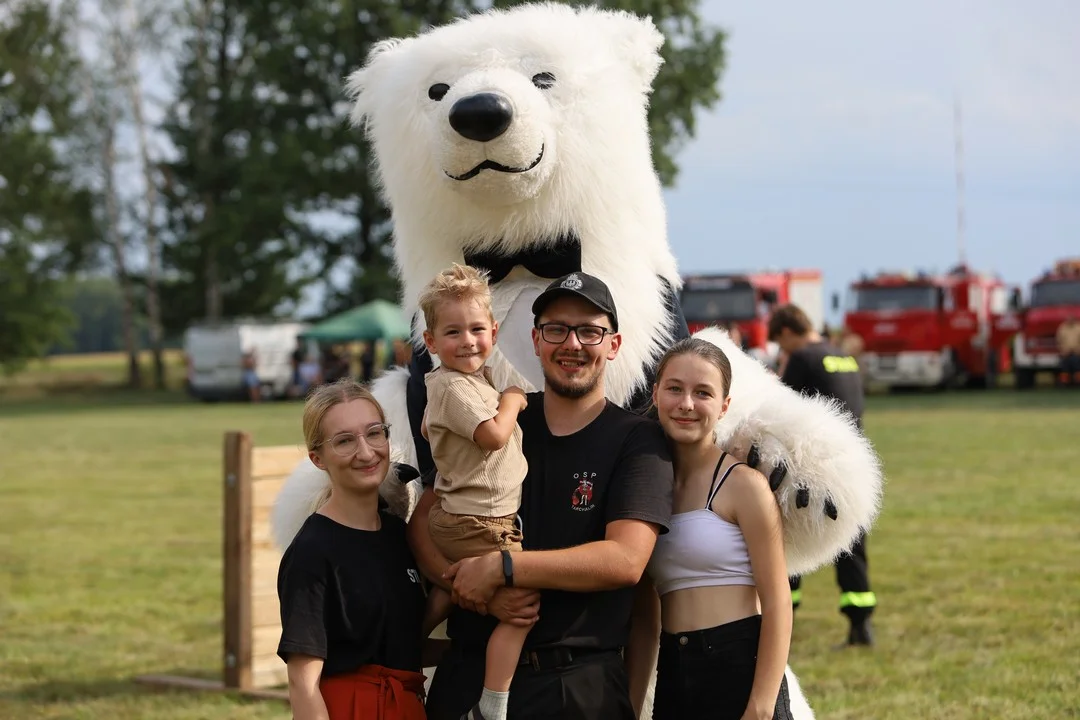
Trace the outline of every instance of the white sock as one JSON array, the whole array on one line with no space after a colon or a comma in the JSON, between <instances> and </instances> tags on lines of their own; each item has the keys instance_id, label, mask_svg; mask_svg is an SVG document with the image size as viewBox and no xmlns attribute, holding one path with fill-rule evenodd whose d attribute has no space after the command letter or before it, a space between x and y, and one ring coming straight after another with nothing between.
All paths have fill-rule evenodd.
<instances>
[{"instance_id":1,"label":"white sock","mask_svg":"<svg viewBox=\"0 0 1080 720\"><path fill-rule=\"evenodd\" d=\"M479 708L485 719L486 720L506 720L507 714L509 692L494 692L484 688L482 695L479 701Z\"/></svg>"}]
</instances>

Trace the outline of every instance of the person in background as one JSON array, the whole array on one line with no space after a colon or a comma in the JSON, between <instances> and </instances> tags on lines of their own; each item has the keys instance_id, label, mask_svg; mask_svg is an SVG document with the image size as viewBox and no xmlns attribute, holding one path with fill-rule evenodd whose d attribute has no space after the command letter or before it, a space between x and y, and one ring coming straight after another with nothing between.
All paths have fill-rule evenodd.
<instances>
[{"instance_id":1,"label":"person in background","mask_svg":"<svg viewBox=\"0 0 1080 720\"><path fill-rule=\"evenodd\" d=\"M1077 386L1080 382L1078 378L1080 374L1080 321L1075 313L1068 316L1057 329L1056 336L1056 341L1061 363L1060 368L1059 381L1062 385Z\"/></svg>"},{"instance_id":2,"label":"person in background","mask_svg":"<svg viewBox=\"0 0 1080 720\"><path fill-rule=\"evenodd\" d=\"M257 403L261 401L261 387L259 378L256 369L256 359L254 351L248 351L243 354L242 363L243 373L242 378L242 382L250 402Z\"/></svg>"},{"instance_id":3,"label":"person in background","mask_svg":"<svg viewBox=\"0 0 1080 720\"><path fill-rule=\"evenodd\" d=\"M323 384L322 369L319 362L313 354L307 354L299 367L300 391L300 396L305 396L313 389Z\"/></svg>"},{"instance_id":4,"label":"person in background","mask_svg":"<svg viewBox=\"0 0 1080 720\"><path fill-rule=\"evenodd\" d=\"M374 369L375 367L375 341L367 341L363 343L360 355L361 375L362 382L369 382L374 379L375 375Z\"/></svg>"},{"instance_id":5,"label":"person in background","mask_svg":"<svg viewBox=\"0 0 1080 720\"><path fill-rule=\"evenodd\" d=\"M726 329L730 338L734 344L744 351L747 351L746 341L737 323L731 322L726 325Z\"/></svg>"},{"instance_id":6,"label":"person in background","mask_svg":"<svg viewBox=\"0 0 1080 720\"><path fill-rule=\"evenodd\" d=\"M806 313L794 304L787 304L777 308L769 319L768 330L769 341L777 343L785 359L780 377L784 383L798 392L809 395L821 395L838 400L852 416L861 431L864 406L864 393L861 373L856 359L825 340L813 327ZM870 619L876 607L876 596L870 585L865 535L859 537L849 552L842 555L835 562L836 577L840 590L840 609L849 619L848 645L873 645L873 637ZM797 609L801 600L801 584L799 576L790 581L792 606Z\"/></svg>"}]
</instances>

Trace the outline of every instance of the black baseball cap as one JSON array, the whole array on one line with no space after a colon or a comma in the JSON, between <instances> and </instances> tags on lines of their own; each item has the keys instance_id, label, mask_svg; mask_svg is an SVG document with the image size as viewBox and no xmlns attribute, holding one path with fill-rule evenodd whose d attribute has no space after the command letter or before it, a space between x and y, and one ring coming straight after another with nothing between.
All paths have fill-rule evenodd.
<instances>
[{"instance_id":1,"label":"black baseball cap","mask_svg":"<svg viewBox=\"0 0 1080 720\"><path fill-rule=\"evenodd\" d=\"M582 272L573 272L554 280L536 299L532 306L535 323L546 306L559 297L572 296L584 299L610 316L613 331L618 331L618 319L614 301L606 284L595 276Z\"/></svg>"}]
</instances>

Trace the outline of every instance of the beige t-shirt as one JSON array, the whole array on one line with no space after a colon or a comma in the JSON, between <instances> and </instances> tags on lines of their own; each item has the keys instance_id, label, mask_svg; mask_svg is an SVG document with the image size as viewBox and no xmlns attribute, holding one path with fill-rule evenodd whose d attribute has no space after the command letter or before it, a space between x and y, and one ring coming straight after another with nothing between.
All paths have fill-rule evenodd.
<instances>
[{"instance_id":1,"label":"beige t-shirt","mask_svg":"<svg viewBox=\"0 0 1080 720\"><path fill-rule=\"evenodd\" d=\"M522 453L520 427L515 425L511 438L502 449L487 452L474 442L473 436L477 427L497 414L500 395L491 382L488 367L475 374L467 374L439 367L425 376L428 397L427 412L427 432L437 473L434 489L446 513L501 517L514 515L520 506L521 486L527 471L527 463Z\"/></svg>"}]
</instances>

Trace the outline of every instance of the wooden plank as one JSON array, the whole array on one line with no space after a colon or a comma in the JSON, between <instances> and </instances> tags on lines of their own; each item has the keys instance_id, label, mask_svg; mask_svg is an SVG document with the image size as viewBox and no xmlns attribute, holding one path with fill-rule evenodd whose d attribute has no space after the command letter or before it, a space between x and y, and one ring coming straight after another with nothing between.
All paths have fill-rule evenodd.
<instances>
[{"instance_id":1,"label":"wooden plank","mask_svg":"<svg viewBox=\"0 0 1080 720\"><path fill-rule=\"evenodd\" d=\"M221 680L211 680L200 678L170 675L148 674L134 677L134 682L156 687L206 691L223 691L227 688Z\"/></svg>"},{"instance_id":2,"label":"wooden plank","mask_svg":"<svg viewBox=\"0 0 1080 720\"><path fill-rule=\"evenodd\" d=\"M253 689L257 689L264 690L268 688L276 688L280 686L287 686L288 681L287 672L285 664L278 659L278 666L274 668L266 667L259 670L253 673ZM284 689L279 692L284 692L287 698L287 690Z\"/></svg>"},{"instance_id":3,"label":"wooden plank","mask_svg":"<svg viewBox=\"0 0 1080 720\"><path fill-rule=\"evenodd\" d=\"M250 435L240 432L230 432L225 435L224 452L224 683L227 688L245 689L251 687L251 597L252 593L251 560L251 451L252 443Z\"/></svg>"},{"instance_id":4,"label":"wooden plank","mask_svg":"<svg viewBox=\"0 0 1080 720\"><path fill-rule=\"evenodd\" d=\"M159 689L168 689L228 693L237 692L244 697L260 700L267 700L288 702L288 692L286 688L277 689L276 685L287 685L287 678L279 683L273 675L264 675L258 679L271 683L262 687L238 691L226 687L222 681L169 675L158 675L148 674L134 677L134 682Z\"/></svg>"},{"instance_id":5,"label":"wooden plank","mask_svg":"<svg viewBox=\"0 0 1080 720\"><path fill-rule=\"evenodd\" d=\"M280 607L278 599L276 595L261 595L252 597L252 622L255 629L268 626L272 626L280 629Z\"/></svg>"},{"instance_id":6,"label":"wooden plank","mask_svg":"<svg viewBox=\"0 0 1080 720\"><path fill-rule=\"evenodd\" d=\"M252 459L252 477L256 479L270 477L283 477L291 474L299 462L307 457L307 451L302 443L297 445L255 448Z\"/></svg>"},{"instance_id":7,"label":"wooden plank","mask_svg":"<svg viewBox=\"0 0 1080 720\"><path fill-rule=\"evenodd\" d=\"M268 573L264 572L250 575L250 582L248 598L264 595L276 594L277 590L277 582L276 573Z\"/></svg>"},{"instance_id":8,"label":"wooden plank","mask_svg":"<svg viewBox=\"0 0 1080 720\"><path fill-rule=\"evenodd\" d=\"M287 668L285 662L277 655L276 651L268 654L260 654L253 657L253 672L278 672L285 673Z\"/></svg>"},{"instance_id":9,"label":"wooden plank","mask_svg":"<svg viewBox=\"0 0 1080 720\"><path fill-rule=\"evenodd\" d=\"M272 507L276 499L288 476L272 476L274 477L263 478L253 481L253 491L252 506L257 510L268 509Z\"/></svg>"},{"instance_id":10,"label":"wooden plank","mask_svg":"<svg viewBox=\"0 0 1080 720\"><path fill-rule=\"evenodd\" d=\"M266 625L252 629L252 658L262 657L276 654L277 647L279 643L281 635L281 630L279 625ZM278 662L281 662L279 657Z\"/></svg>"},{"instance_id":11,"label":"wooden plank","mask_svg":"<svg viewBox=\"0 0 1080 720\"><path fill-rule=\"evenodd\" d=\"M240 691L240 695L252 699L261 700L284 701L287 705L289 701L287 689L272 689L257 688L253 689ZM285 681L280 684L285 685Z\"/></svg>"},{"instance_id":12,"label":"wooden plank","mask_svg":"<svg viewBox=\"0 0 1080 720\"><path fill-rule=\"evenodd\" d=\"M281 554L275 550L263 547L265 548L253 548L251 553L252 557L251 565L253 577L260 581L264 579L272 579L276 584L278 572L281 560Z\"/></svg>"},{"instance_id":13,"label":"wooden plank","mask_svg":"<svg viewBox=\"0 0 1080 720\"><path fill-rule=\"evenodd\" d=\"M253 525L251 539L253 548L271 548L281 552L283 550L278 550L271 533L271 527L269 522Z\"/></svg>"},{"instance_id":14,"label":"wooden plank","mask_svg":"<svg viewBox=\"0 0 1080 720\"><path fill-rule=\"evenodd\" d=\"M272 510L271 506L260 506L252 504L252 521L253 541L256 536L260 538L270 538L271 522L270 522Z\"/></svg>"}]
</instances>

